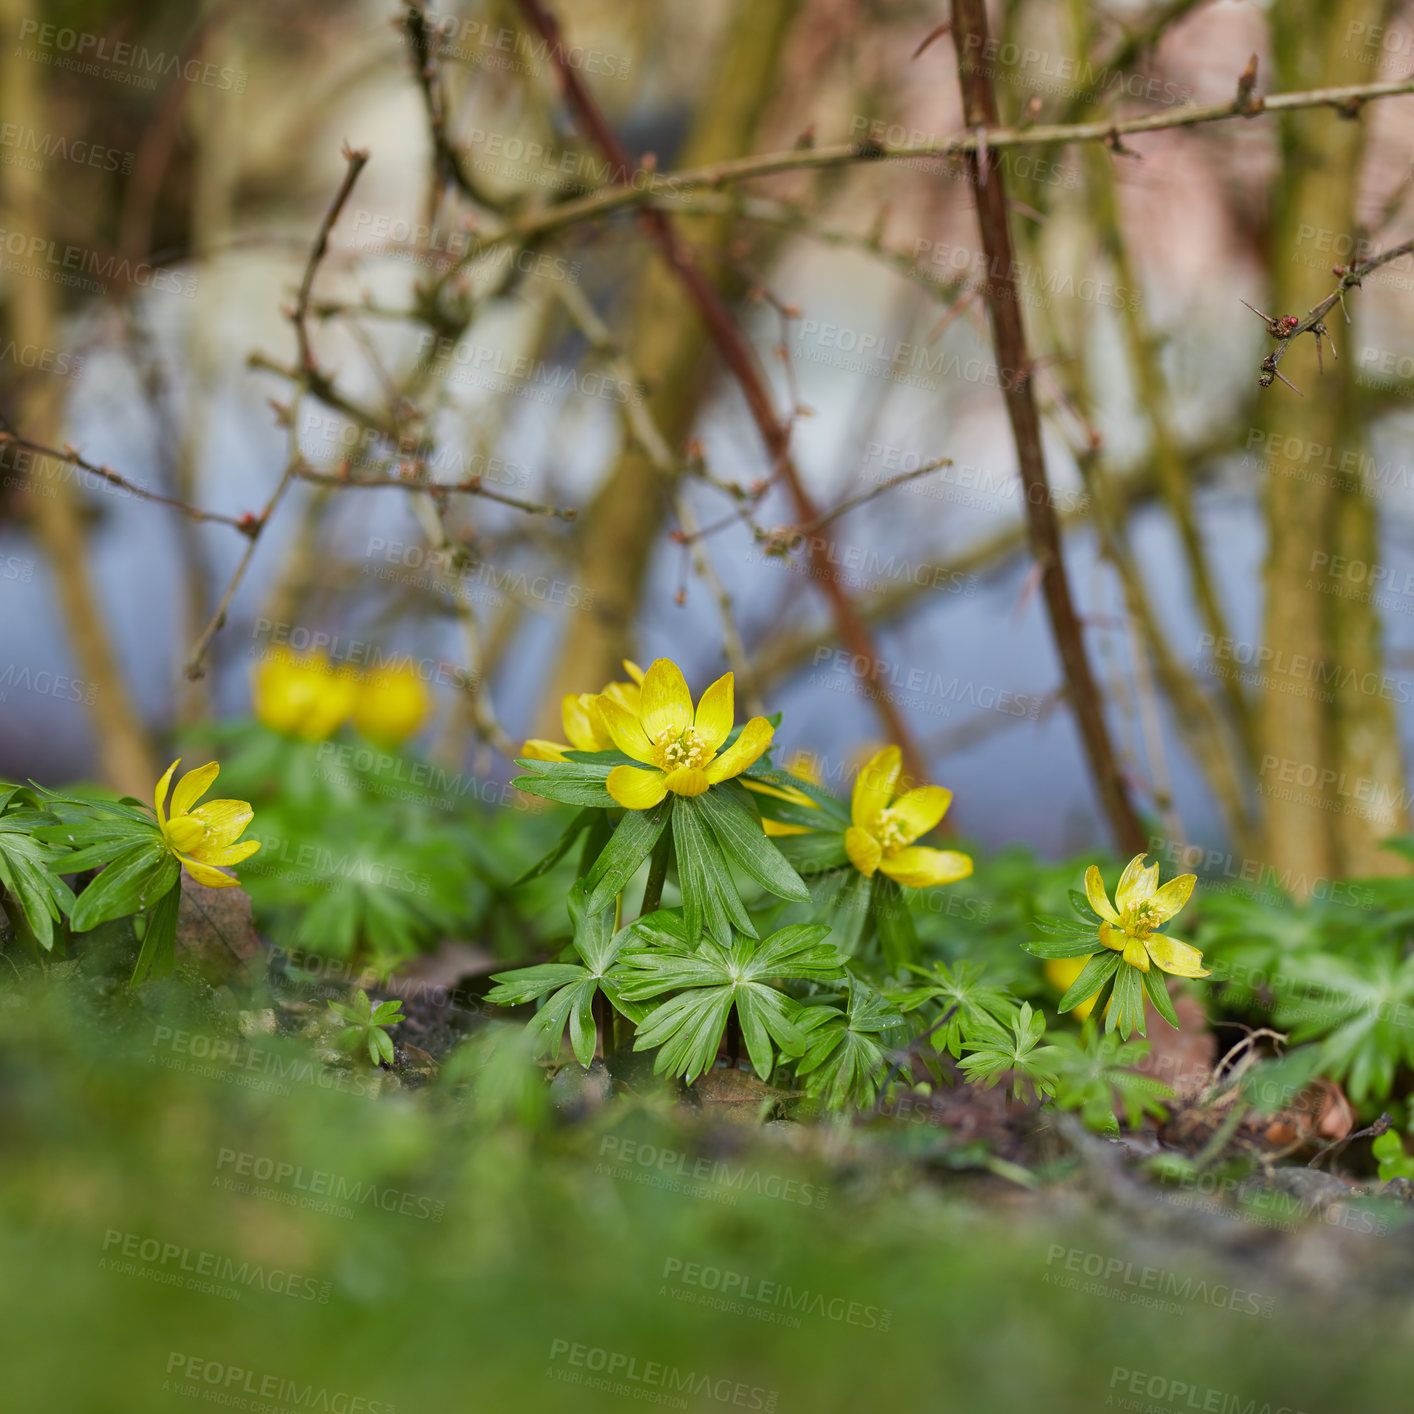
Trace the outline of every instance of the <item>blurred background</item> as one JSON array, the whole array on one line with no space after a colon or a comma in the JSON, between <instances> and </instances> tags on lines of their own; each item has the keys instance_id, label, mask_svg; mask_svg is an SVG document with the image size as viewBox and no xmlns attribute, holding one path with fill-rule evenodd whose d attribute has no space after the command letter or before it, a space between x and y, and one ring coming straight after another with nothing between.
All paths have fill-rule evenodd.
<instances>
[{"instance_id":1,"label":"blurred background","mask_svg":"<svg viewBox=\"0 0 1414 1414\"><path fill-rule=\"evenodd\" d=\"M236 519L277 499L258 538L148 500L73 462L10 443L0 479L0 774L49 782L91 777L145 796L174 731L249 710L252 670L273 647L323 647L336 664L407 658L437 699L421 746L446 767L502 782L522 737L558 735L558 698L621 677L620 658L676 657L696 687L733 666L741 702L786 712L780 739L839 782L867 743L905 733L916 762L955 791L955 828L987 845L1020 839L1053 856L1106 836L1026 549L1020 491L979 286L989 275L961 162L924 156L794 171L669 198L694 265L720 290L761 361L814 517L803 514L694 308L631 209L557 225L544 214L612 179L603 151L562 95L553 50L513 3L405 12L390 4L4 4L0 410L19 439L80 454L148 491ZM1068 566L1125 779L1154 837L1205 847L1218 872L1269 871L1301 895L1325 878L1399 868L1378 841L1407 827L1411 691L1410 257L1387 264L1330 316L1334 355L1300 339L1281 368L1295 386L1258 387L1268 314L1303 313L1336 286L1333 269L1409 237L1410 99L1132 135L1119 144L1021 146L1003 155L1023 309ZM932 6L847 0L726 0L714 6L584 0L564 12L563 54L637 164L637 175L800 145L941 143L961 125L953 49ZM1260 92L1397 80L1414 68L1414 18L1392 3L1116 3L1009 3L994 10L986 58L1005 121L1071 121L1230 100L1251 54ZM307 364L291 318L316 235L346 172L343 144L370 154L341 210L309 294ZM306 476L480 483L503 497L579 512L573 522L478 495L334 488ZM869 653L841 640L832 577L868 631ZM248 550L220 627L205 635Z\"/></svg>"}]
</instances>

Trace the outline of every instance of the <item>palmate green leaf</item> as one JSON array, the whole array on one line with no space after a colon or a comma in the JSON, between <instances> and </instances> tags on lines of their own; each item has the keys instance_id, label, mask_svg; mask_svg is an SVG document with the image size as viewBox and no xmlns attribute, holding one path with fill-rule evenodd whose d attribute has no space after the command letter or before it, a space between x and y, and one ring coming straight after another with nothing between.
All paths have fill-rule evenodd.
<instances>
[{"instance_id":1,"label":"palmate green leaf","mask_svg":"<svg viewBox=\"0 0 1414 1414\"><path fill-rule=\"evenodd\" d=\"M1146 1114L1162 1121L1167 1115L1165 1103L1175 1095L1169 1086L1151 1076L1138 1073L1134 1068L1149 1052L1148 1042L1124 1042L1110 1032L1099 1034L1092 1019L1087 1019L1080 1037L1065 1034L1058 1039L1056 1055L1058 1079L1054 1099L1061 1108L1080 1111L1083 1122L1092 1129L1113 1133L1119 1129L1115 1106L1117 1096L1129 1128L1137 1128Z\"/></svg>"},{"instance_id":2,"label":"palmate green leaf","mask_svg":"<svg viewBox=\"0 0 1414 1414\"><path fill-rule=\"evenodd\" d=\"M674 811L675 796L670 795L650 810L626 811L584 881L587 892L585 906L588 912L596 913L610 906L652 851Z\"/></svg>"},{"instance_id":3,"label":"palmate green leaf","mask_svg":"<svg viewBox=\"0 0 1414 1414\"><path fill-rule=\"evenodd\" d=\"M129 845L112 860L75 900L71 913L71 925L76 932L84 932L106 921L152 908L179 881L180 864L159 840L141 840Z\"/></svg>"},{"instance_id":4,"label":"palmate green leaf","mask_svg":"<svg viewBox=\"0 0 1414 1414\"><path fill-rule=\"evenodd\" d=\"M626 949L621 957L628 974L621 987L630 1000L646 1000L670 991L679 993L648 1012L641 1025L634 1049L660 1048L654 1070L693 1080L713 1064L731 1011L736 1008L744 1043L756 1074L767 1080L775 1061L772 1043L788 1056L801 1053L807 1039L794 1020L800 1006L770 983L787 979L835 980L844 976L844 958L822 941L829 929L823 925L792 925L761 941L738 936L728 948L707 937L698 947L669 941Z\"/></svg>"},{"instance_id":5,"label":"palmate green leaf","mask_svg":"<svg viewBox=\"0 0 1414 1414\"><path fill-rule=\"evenodd\" d=\"M733 781L713 788L694 798L702 815L726 858L760 886L779 897L799 901L809 901L811 895L802 880L765 833L747 792Z\"/></svg>"},{"instance_id":6,"label":"palmate green leaf","mask_svg":"<svg viewBox=\"0 0 1414 1414\"><path fill-rule=\"evenodd\" d=\"M1007 1076L1012 1076L1013 1093L1020 1093L1023 1080L1041 1094L1052 1096L1056 1083L1056 1047L1040 1045L1045 1031L1045 1016L1023 1002L1009 1024L1009 1035L1004 1035L1000 1041L989 1038L965 1042L963 1048L972 1052L960 1061L960 1066L969 1079L989 1089Z\"/></svg>"},{"instance_id":7,"label":"palmate green leaf","mask_svg":"<svg viewBox=\"0 0 1414 1414\"><path fill-rule=\"evenodd\" d=\"M795 1068L808 1094L834 1109L850 1104L864 1110L873 1104L888 1070L887 1048L901 1044L907 1039L907 1026L902 1013L879 993L856 978L850 978L847 1011L831 1006L804 1007L796 1021L807 1037L806 1052Z\"/></svg>"},{"instance_id":8,"label":"palmate green leaf","mask_svg":"<svg viewBox=\"0 0 1414 1414\"><path fill-rule=\"evenodd\" d=\"M705 818L699 797L679 797L673 816L673 841L685 922L689 935L694 941L705 934L723 945L730 944L733 929L754 937L756 930L742 902L728 865Z\"/></svg>"},{"instance_id":9,"label":"palmate green leaf","mask_svg":"<svg viewBox=\"0 0 1414 1414\"><path fill-rule=\"evenodd\" d=\"M1414 1065L1414 956L1400 957L1399 944L1371 942L1349 957L1313 956L1293 961L1290 982L1279 997L1274 1019L1298 1041L1315 1040L1320 1044L1321 1072L1344 1084L1357 1105L1371 1099L1383 1101L1390 1095L1399 1067Z\"/></svg>"},{"instance_id":10,"label":"palmate green leaf","mask_svg":"<svg viewBox=\"0 0 1414 1414\"><path fill-rule=\"evenodd\" d=\"M506 1007L546 998L530 1025L535 1054L557 1054L568 1024L572 1049L578 1062L587 1069L592 1062L595 1044L593 1002L601 990L615 1008L637 1023L647 1010L622 997L620 981L624 971L615 964L624 947L638 938L632 926L613 932L613 907L591 913L585 880L575 882L567 903L575 929L574 946L583 963L547 963L492 976L496 985L486 998L490 1003Z\"/></svg>"},{"instance_id":11,"label":"palmate green leaf","mask_svg":"<svg viewBox=\"0 0 1414 1414\"><path fill-rule=\"evenodd\" d=\"M928 1021L930 1042L937 1050L945 1050L955 1058L960 1058L965 1042L974 1041L1004 1044L1009 1029L1018 1011L1018 1004L1005 988L984 982L984 968L976 962L961 960L951 967L939 960L926 967L914 965L909 969L924 980L922 986L889 993L891 999L905 1014L935 1004L938 1009Z\"/></svg>"}]
</instances>

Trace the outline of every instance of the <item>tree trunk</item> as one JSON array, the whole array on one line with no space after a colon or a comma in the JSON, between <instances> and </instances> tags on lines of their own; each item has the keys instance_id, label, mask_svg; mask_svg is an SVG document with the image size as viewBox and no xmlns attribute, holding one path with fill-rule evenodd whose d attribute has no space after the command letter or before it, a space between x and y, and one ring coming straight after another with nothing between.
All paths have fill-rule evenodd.
<instances>
[{"instance_id":1,"label":"tree trunk","mask_svg":"<svg viewBox=\"0 0 1414 1414\"><path fill-rule=\"evenodd\" d=\"M92 718L99 773L118 792L148 799L157 779L153 758L139 717L124 683L89 569L89 552L72 466L37 454L28 473L33 530L50 565L59 611L67 631L79 678L92 690ZM45 67L30 61L12 43L0 56L0 114L4 121L42 134L54 131L45 107ZM18 344L57 349L60 339L56 284L18 272L10 284L9 314L10 334ZM18 164L1 168L8 227L35 235L46 230L47 201L42 175ZM60 432L63 399L52 378L29 385L18 425L30 439L53 446ZM7 34L15 35L39 13L33 0L0 0L0 20Z\"/></svg>"},{"instance_id":2,"label":"tree trunk","mask_svg":"<svg viewBox=\"0 0 1414 1414\"><path fill-rule=\"evenodd\" d=\"M1336 469L1354 451L1350 380L1354 364L1324 356L1325 373L1318 374L1314 339L1306 338L1281 366L1305 397L1278 382L1263 395L1262 454L1267 536L1263 645L1268 654L1259 692L1262 752L1258 785L1265 804L1267 860L1300 896L1347 863L1370 859L1370 844L1383 830L1352 797L1341 771L1398 770L1398 742L1389 705L1342 685L1331 669L1354 653L1378 664L1379 634L1373 606L1345 600L1333 615L1327 568L1340 540L1363 543L1373 539L1373 511L1359 494L1338 491ZM1302 315L1334 287L1333 257L1319 252L1312 232L1353 232L1365 132L1362 121L1335 121L1326 109L1287 115L1280 126L1285 178L1275 193L1269 259L1272 275L1271 316ZM1273 89L1359 82L1369 76L1359 62L1360 50L1345 39L1354 24L1379 25L1384 0L1306 0L1273 8L1272 27L1277 73Z\"/></svg>"}]
</instances>

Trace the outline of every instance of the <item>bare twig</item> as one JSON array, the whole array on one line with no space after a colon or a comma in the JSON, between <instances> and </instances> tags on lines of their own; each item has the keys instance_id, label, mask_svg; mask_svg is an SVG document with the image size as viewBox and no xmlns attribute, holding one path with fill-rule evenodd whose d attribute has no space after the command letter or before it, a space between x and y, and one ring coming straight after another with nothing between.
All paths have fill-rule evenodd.
<instances>
[{"instance_id":1,"label":"bare twig","mask_svg":"<svg viewBox=\"0 0 1414 1414\"><path fill-rule=\"evenodd\" d=\"M1041 571L1042 588L1073 711L1083 739L1094 782L1116 840L1128 852L1144 850L1147 836L1131 801L1109 734L1103 704L1093 677L1064 562L1057 519L1050 493L1031 376L1032 368L1021 320L1002 171L995 149L985 158L974 154L969 165L983 249L992 275L985 290L1006 404L1026 496L1026 521L1033 555ZM965 117L969 127L989 128L998 118L989 72L975 60L985 49L987 34L986 0L953 0L952 15Z\"/></svg>"}]
</instances>

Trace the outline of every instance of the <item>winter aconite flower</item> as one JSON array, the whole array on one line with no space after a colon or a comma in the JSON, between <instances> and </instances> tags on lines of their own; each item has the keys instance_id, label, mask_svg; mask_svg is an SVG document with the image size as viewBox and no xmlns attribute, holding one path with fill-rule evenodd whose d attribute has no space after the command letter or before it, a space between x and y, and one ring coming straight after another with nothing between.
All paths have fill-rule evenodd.
<instances>
[{"instance_id":1,"label":"winter aconite flower","mask_svg":"<svg viewBox=\"0 0 1414 1414\"><path fill-rule=\"evenodd\" d=\"M320 653L296 654L286 646L277 646L266 655L254 674L252 689L254 711L263 725L280 734L316 742L331 736L354 710L357 686L353 673L346 669L337 669Z\"/></svg>"},{"instance_id":2,"label":"winter aconite flower","mask_svg":"<svg viewBox=\"0 0 1414 1414\"><path fill-rule=\"evenodd\" d=\"M725 674L705 690L695 709L681 670L669 660L659 658L644 674L636 711L606 693L599 698L599 708L614 746L643 765L615 767L604 782L611 798L629 810L643 810L658 805L668 793L692 797L742 773L760 758L772 742L773 728L763 716L748 720L733 744L723 750L734 723L733 674Z\"/></svg>"},{"instance_id":3,"label":"winter aconite flower","mask_svg":"<svg viewBox=\"0 0 1414 1414\"><path fill-rule=\"evenodd\" d=\"M1154 930L1175 916L1187 902L1197 881L1194 874L1181 875L1158 888L1159 865L1146 866L1144 854L1129 861L1116 888L1114 906L1109 901L1099 869L1092 864L1084 877L1088 902L1102 920L1098 933L1102 944L1121 953L1124 962L1146 973L1152 962L1169 974L1196 979L1210 975L1202 966L1202 954L1196 947Z\"/></svg>"},{"instance_id":4,"label":"winter aconite flower","mask_svg":"<svg viewBox=\"0 0 1414 1414\"><path fill-rule=\"evenodd\" d=\"M156 816L164 843L197 882L212 887L231 887L239 882L215 866L232 866L252 856L260 847L258 840L236 841L254 816L251 805L246 801L218 799L195 805L219 774L219 764L212 762L184 774L172 792L170 817L165 813L165 802L179 759L169 766L155 789Z\"/></svg>"},{"instance_id":5,"label":"winter aconite flower","mask_svg":"<svg viewBox=\"0 0 1414 1414\"><path fill-rule=\"evenodd\" d=\"M357 684L353 709L353 722L359 733L372 742L383 747L397 746L423 725L432 709L432 697L412 663L410 659L402 666L384 666L370 672Z\"/></svg>"},{"instance_id":6,"label":"winter aconite flower","mask_svg":"<svg viewBox=\"0 0 1414 1414\"><path fill-rule=\"evenodd\" d=\"M602 697L611 697L632 713L638 712L640 700L640 684L645 674L635 663L625 660L624 665L633 682L612 682L600 693L567 694L562 699L562 723L569 745L541 739L529 739L524 744L522 754L525 758L564 762L569 750L593 752L613 749L614 745L598 705Z\"/></svg>"},{"instance_id":7,"label":"winter aconite flower","mask_svg":"<svg viewBox=\"0 0 1414 1414\"><path fill-rule=\"evenodd\" d=\"M877 870L905 887L918 888L949 883L969 876L973 870L972 858L962 853L919 846L913 843L940 823L950 803L952 792L940 786L922 786L895 796L902 770L901 750L896 746L888 746L872 757L861 770L855 784L851 804L852 825L845 833L845 847L849 860L860 873L872 879Z\"/></svg>"}]
</instances>

